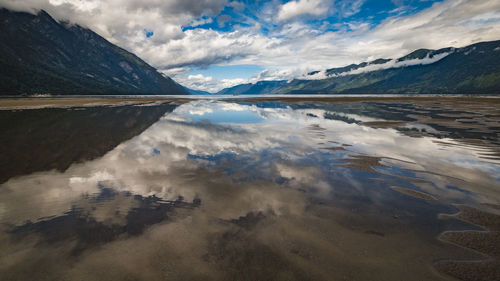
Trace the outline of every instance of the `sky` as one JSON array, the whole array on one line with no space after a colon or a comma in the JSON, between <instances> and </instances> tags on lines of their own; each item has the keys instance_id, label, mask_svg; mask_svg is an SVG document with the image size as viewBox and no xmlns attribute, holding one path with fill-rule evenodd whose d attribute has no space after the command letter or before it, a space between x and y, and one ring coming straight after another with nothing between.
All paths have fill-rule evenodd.
<instances>
[{"instance_id":1,"label":"sky","mask_svg":"<svg viewBox=\"0 0 500 281\"><path fill-rule=\"evenodd\" d=\"M460 47L479 42L500 39L500 0L294 0L290 1L274 0L266 1L214 0L0 0L0 7L35 13L43 8L55 18L88 27L110 41L134 53L159 70L183 85L193 89L213 92L243 83L254 83L261 80L289 80L300 77L309 72L382 58L397 58L419 48L437 49L451 46Z\"/></svg>"}]
</instances>

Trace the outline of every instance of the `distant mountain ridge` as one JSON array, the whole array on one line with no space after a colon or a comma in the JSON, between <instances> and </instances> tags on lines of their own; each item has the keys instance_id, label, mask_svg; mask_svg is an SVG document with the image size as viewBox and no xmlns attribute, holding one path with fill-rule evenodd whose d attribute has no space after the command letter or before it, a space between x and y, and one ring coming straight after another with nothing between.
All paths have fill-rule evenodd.
<instances>
[{"instance_id":1,"label":"distant mountain ridge","mask_svg":"<svg viewBox=\"0 0 500 281\"><path fill-rule=\"evenodd\" d=\"M168 77L162 74L135 55L111 43L89 29L67 23L55 21L47 12L41 11L36 15L23 12L15 12L0 8L0 95L33 94L38 93L61 94L139 94L189 94L188 90Z\"/></svg>"},{"instance_id":2,"label":"distant mountain ridge","mask_svg":"<svg viewBox=\"0 0 500 281\"><path fill-rule=\"evenodd\" d=\"M398 59L379 59L372 61L319 71L309 72L305 79L295 79L289 82L285 81L260 81L255 84L244 84L221 90L218 94L236 94L240 95L251 94L500 94L500 39L499 41L483 42L474 44L461 48L445 48L437 50L420 49ZM312 79L316 76L323 74L322 79Z\"/></svg>"},{"instance_id":3,"label":"distant mountain ridge","mask_svg":"<svg viewBox=\"0 0 500 281\"><path fill-rule=\"evenodd\" d=\"M223 95L230 94L239 95L250 94L254 93L263 94L267 91L272 91L280 88L286 85L288 81L259 81L254 84L250 83L246 84L242 84L229 88L223 89L216 94Z\"/></svg>"}]
</instances>

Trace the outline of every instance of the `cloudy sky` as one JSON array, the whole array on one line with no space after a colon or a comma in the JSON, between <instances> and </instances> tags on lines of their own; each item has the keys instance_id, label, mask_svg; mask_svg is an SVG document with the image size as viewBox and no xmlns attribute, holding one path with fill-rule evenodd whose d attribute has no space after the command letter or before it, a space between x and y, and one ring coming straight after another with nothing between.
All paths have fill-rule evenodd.
<instances>
[{"instance_id":1,"label":"cloudy sky","mask_svg":"<svg viewBox=\"0 0 500 281\"><path fill-rule=\"evenodd\" d=\"M136 54L161 71L182 84L194 89L215 92L223 88L260 80L278 80L299 77L307 72L380 58L396 58L419 48L461 47L476 42L500 39L500 0L301 0L285 1L277 0L263 1L215 0L0 0L0 5L11 9L35 12L42 8L59 20L67 20L90 28L112 42Z\"/></svg>"}]
</instances>

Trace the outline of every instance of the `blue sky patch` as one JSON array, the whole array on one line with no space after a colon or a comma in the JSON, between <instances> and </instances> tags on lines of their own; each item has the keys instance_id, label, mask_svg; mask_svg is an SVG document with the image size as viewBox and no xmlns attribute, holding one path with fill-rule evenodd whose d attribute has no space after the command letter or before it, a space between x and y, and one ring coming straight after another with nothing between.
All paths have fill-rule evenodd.
<instances>
[{"instance_id":1,"label":"blue sky patch","mask_svg":"<svg viewBox=\"0 0 500 281\"><path fill-rule=\"evenodd\" d=\"M429 0L425 1L417 0L343 0L333 2L324 16L316 17L303 17L302 21L311 26L323 32L343 30L346 26L358 25L367 23L371 26L376 26L389 17L413 14L430 7L437 2L442 2L442 0ZM205 15L199 19L211 18L210 22L201 25L193 26L182 26L183 31L198 28L215 30L221 32L228 32L236 30L242 27L249 27L253 26L257 23L260 25L262 33L266 34L275 29L279 29L280 25L276 24L276 11L271 8L276 7L278 3L283 4L292 1L231 1L219 14L208 17Z\"/></svg>"}]
</instances>

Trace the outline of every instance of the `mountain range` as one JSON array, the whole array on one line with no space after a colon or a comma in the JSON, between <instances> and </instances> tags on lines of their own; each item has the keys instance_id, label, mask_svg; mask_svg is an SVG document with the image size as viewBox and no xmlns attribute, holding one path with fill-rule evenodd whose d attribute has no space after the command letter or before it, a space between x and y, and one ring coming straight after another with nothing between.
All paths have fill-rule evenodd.
<instances>
[{"instance_id":1,"label":"mountain range","mask_svg":"<svg viewBox=\"0 0 500 281\"><path fill-rule=\"evenodd\" d=\"M54 20L49 14L42 10L37 14L11 11L3 8L0 11L0 95L41 94L53 94L60 95L75 94L79 95L146 94L158 95L165 94L191 94L204 95L209 93L184 87L160 72L135 55L111 43L91 30L78 25ZM500 94L500 40L498 41L482 42L460 48L451 47L437 50L420 49L400 58L394 59L382 58L367 62L340 67L314 71L299 78L288 81L261 81L251 84L243 84L221 90L217 94L225 95L268 94Z\"/></svg>"},{"instance_id":2,"label":"mountain range","mask_svg":"<svg viewBox=\"0 0 500 281\"><path fill-rule=\"evenodd\" d=\"M78 25L56 21L49 14L42 10L37 15L23 12L16 12L5 9L0 9L0 95L37 94L95 94L189 94L188 90L168 77L162 74L135 55L111 43L91 30Z\"/></svg>"},{"instance_id":3,"label":"mountain range","mask_svg":"<svg viewBox=\"0 0 500 281\"><path fill-rule=\"evenodd\" d=\"M373 61L350 65L343 67L310 72L303 79L294 79L290 81L262 81L252 84L243 84L221 90L218 94L231 94L235 95L256 94L500 94L500 39L499 41L483 42L460 48L446 48L438 50L420 49L398 59L378 59Z\"/></svg>"}]
</instances>

